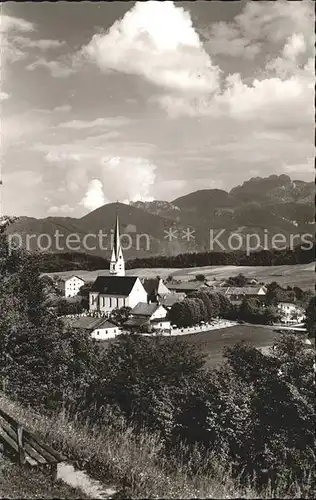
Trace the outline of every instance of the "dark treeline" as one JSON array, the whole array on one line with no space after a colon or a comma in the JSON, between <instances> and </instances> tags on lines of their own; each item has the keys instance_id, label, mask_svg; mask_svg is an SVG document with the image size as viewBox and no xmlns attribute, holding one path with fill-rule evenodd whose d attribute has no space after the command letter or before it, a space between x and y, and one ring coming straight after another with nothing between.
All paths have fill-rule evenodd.
<instances>
[{"instance_id":1,"label":"dark treeline","mask_svg":"<svg viewBox=\"0 0 316 500\"><path fill-rule=\"evenodd\" d=\"M160 255L143 258L136 258L127 260L126 265L126 269L163 267L174 268L184 268L208 266L237 265L235 266L263 266L284 265L307 264L313 262L315 257L315 244L312 249L305 249L301 247L297 247L293 250L288 249L284 250L263 250L250 253L250 255L243 251L237 251L228 253L220 252L209 252L187 253L170 256L164 256ZM40 270L42 272L60 272L70 270L88 270L109 269L109 262L107 259L89 254L76 252L72 253L51 253L43 254Z\"/></svg>"},{"instance_id":2,"label":"dark treeline","mask_svg":"<svg viewBox=\"0 0 316 500\"><path fill-rule=\"evenodd\" d=\"M227 253L221 252L186 253L173 256L154 256L146 258L136 258L128 261L126 265L126 269L139 268L164 267L177 268L227 265L246 266L261 266L284 265L307 264L314 261L315 253L315 245L313 248L308 250L301 247L297 247L293 250L288 249L284 250L264 250L253 252L248 256L246 252L240 251Z\"/></svg>"}]
</instances>

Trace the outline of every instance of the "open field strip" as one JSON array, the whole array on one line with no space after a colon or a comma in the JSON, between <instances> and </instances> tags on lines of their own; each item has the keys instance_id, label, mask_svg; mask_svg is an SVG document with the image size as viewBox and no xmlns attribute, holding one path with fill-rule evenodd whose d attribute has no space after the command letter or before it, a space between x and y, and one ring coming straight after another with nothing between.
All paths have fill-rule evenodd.
<instances>
[{"instance_id":1,"label":"open field strip","mask_svg":"<svg viewBox=\"0 0 316 500\"><path fill-rule=\"evenodd\" d=\"M147 278L159 276L164 279L168 276L172 276L177 279L184 281L194 278L196 274L204 274L209 281L213 279L217 281L224 280L231 276L235 276L240 273L250 278L255 278L266 283L276 281L283 286L297 286L303 289L314 289L315 283L315 266L313 262L309 264L304 264L277 266L212 266L184 268L139 268L126 270L126 276L138 276L142 278ZM52 276L56 275L65 277L75 275L87 281L94 281L99 276L105 276L109 275L109 270L104 269L93 271L85 271L71 270L63 272L47 273Z\"/></svg>"}]
</instances>

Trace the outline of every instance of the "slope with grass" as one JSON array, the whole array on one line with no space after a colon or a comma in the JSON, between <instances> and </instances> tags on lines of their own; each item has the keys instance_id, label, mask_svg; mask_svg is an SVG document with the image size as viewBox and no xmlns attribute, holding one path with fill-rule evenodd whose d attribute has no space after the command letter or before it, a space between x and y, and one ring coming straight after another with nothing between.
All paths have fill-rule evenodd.
<instances>
[{"instance_id":1,"label":"slope with grass","mask_svg":"<svg viewBox=\"0 0 316 500\"><path fill-rule=\"evenodd\" d=\"M106 483L113 481L120 486L120 491L116 498L169 498L173 499L208 498L244 498L249 499L258 497L258 493L250 486L242 488L232 477L229 470L224 470L218 458L210 457L212 473L205 472L205 460L201 466L199 473L192 475L180 459L175 463L165 458L161 454L162 445L158 436L144 432L137 438L132 427L127 427L118 423L115 427L110 424L100 430L90 428L86 425L81 425L74 421L70 421L65 414L57 414L53 417L46 417L10 400L4 395L0 393L0 404L2 408L42 437L50 444L64 453L81 467L83 467L95 478ZM38 494L29 485L27 490L19 489L23 496L6 496L9 498L26 498L74 498L65 491L66 496L51 491L49 485L44 492L41 486ZM259 498L289 498L277 488L273 495L269 487ZM290 498L301 498L301 492L298 486ZM80 494L75 498L86 498ZM3 495L9 492L3 488Z\"/></svg>"},{"instance_id":2,"label":"slope with grass","mask_svg":"<svg viewBox=\"0 0 316 500\"><path fill-rule=\"evenodd\" d=\"M61 481L53 482L49 474L39 470L22 468L12 463L0 455L0 498L13 499L79 499L86 499L88 498L81 490L73 488Z\"/></svg>"}]
</instances>

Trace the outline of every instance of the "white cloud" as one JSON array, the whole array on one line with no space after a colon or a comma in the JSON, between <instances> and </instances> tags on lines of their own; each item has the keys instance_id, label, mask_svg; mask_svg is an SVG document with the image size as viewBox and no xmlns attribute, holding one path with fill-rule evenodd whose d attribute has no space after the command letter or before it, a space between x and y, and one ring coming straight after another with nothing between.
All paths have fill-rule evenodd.
<instances>
[{"instance_id":1,"label":"white cloud","mask_svg":"<svg viewBox=\"0 0 316 500\"><path fill-rule=\"evenodd\" d=\"M58 112L67 112L71 110L72 109L71 105L63 105L55 107L53 111Z\"/></svg>"},{"instance_id":2,"label":"white cloud","mask_svg":"<svg viewBox=\"0 0 316 500\"><path fill-rule=\"evenodd\" d=\"M56 206L52 206L48 208L48 212L49 214L58 215L63 214L67 215L70 213L74 212L76 209L75 207L71 207L67 204L62 204L64 205Z\"/></svg>"},{"instance_id":3,"label":"white cloud","mask_svg":"<svg viewBox=\"0 0 316 500\"><path fill-rule=\"evenodd\" d=\"M237 25L233 23L226 23L221 21L213 24L211 28L201 29L201 35L206 38L206 46L208 50L212 55L225 54L234 57L243 56L249 59L252 59L260 53L261 49L261 43L249 40L243 35Z\"/></svg>"},{"instance_id":4,"label":"white cloud","mask_svg":"<svg viewBox=\"0 0 316 500\"><path fill-rule=\"evenodd\" d=\"M146 158L134 157L110 157L106 156L101 158L100 162L101 168L101 174L104 184L104 191L113 200L117 199L127 201L143 200L143 201L152 199L152 190L156 176L156 165Z\"/></svg>"},{"instance_id":5,"label":"white cloud","mask_svg":"<svg viewBox=\"0 0 316 500\"><path fill-rule=\"evenodd\" d=\"M310 31L313 20L313 3L309 0L304 0L300 2L283 0L278 0L274 2L247 2L245 7L242 13L236 16L234 24L245 39L251 41L270 41L274 43L282 42L296 31L300 32L305 36L310 38L311 31Z\"/></svg>"},{"instance_id":6,"label":"white cloud","mask_svg":"<svg viewBox=\"0 0 316 500\"><path fill-rule=\"evenodd\" d=\"M138 2L121 20L116 21L106 34L95 34L87 46L83 47L81 53L83 57L97 64L102 71L116 70L128 74L140 75L149 81L157 85L178 91L211 92L218 88L220 71L218 67L214 66L209 56L205 51L188 12L181 7L176 7L172 1L160 2L148 1L143 3Z\"/></svg>"},{"instance_id":7,"label":"white cloud","mask_svg":"<svg viewBox=\"0 0 316 500\"><path fill-rule=\"evenodd\" d=\"M252 120L277 125L284 124L291 126L307 125L311 123L314 82L314 74L312 54L312 6L311 2L278 2L251 2L247 3L243 13L236 18L234 22L229 24L221 23L213 31L213 36L219 31L222 38L226 37L229 43L235 41L237 36L242 37L243 43L239 44L237 52L248 43L258 40L259 35L271 42L281 44L279 48L279 55L268 59L260 77L254 78L252 82L245 83L239 73L228 75L223 82L222 88L212 94L208 92L191 94L167 94L153 97L152 100L156 102L167 111L170 117L176 118L182 115L193 116L225 116L243 121ZM294 29L294 33L289 30L290 25ZM256 33L254 26L259 29ZM257 51L259 44L255 45Z\"/></svg>"},{"instance_id":8,"label":"white cloud","mask_svg":"<svg viewBox=\"0 0 316 500\"><path fill-rule=\"evenodd\" d=\"M91 121L79 120L73 120L68 122L60 123L58 127L64 128L68 128L80 130L83 129L98 127L103 127L122 126L131 122L127 118L118 116L106 118L99 118Z\"/></svg>"},{"instance_id":9,"label":"white cloud","mask_svg":"<svg viewBox=\"0 0 316 500\"><path fill-rule=\"evenodd\" d=\"M33 40L25 36L20 36L19 33L26 33L35 32L36 28L34 24L23 19L1 14L0 19L0 34L1 56L1 68L5 67L7 64L11 64L23 59L26 59L29 55L28 49L37 49L44 51L51 49L55 49L63 46L65 42L57 40L43 39ZM59 69L54 66L49 66L52 71L57 72ZM59 71L59 73L62 73L62 67ZM32 64L28 66L32 69ZM43 62L40 60L40 66Z\"/></svg>"},{"instance_id":10,"label":"white cloud","mask_svg":"<svg viewBox=\"0 0 316 500\"><path fill-rule=\"evenodd\" d=\"M9 94L5 92L0 92L0 101L2 101L6 100L10 98L10 94Z\"/></svg>"},{"instance_id":11,"label":"white cloud","mask_svg":"<svg viewBox=\"0 0 316 500\"><path fill-rule=\"evenodd\" d=\"M121 156L111 157L105 156L100 159L101 173L100 177L103 181L104 187L104 191L112 201L117 199L126 202L138 200L152 200L152 190L156 177L156 166L149 160L145 158L135 157L119 157Z\"/></svg>"},{"instance_id":12,"label":"white cloud","mask_svg":"<svg viewBox=\"0 0 316 500\"><path fill-rule=\"evenodd\" d=\"M1 13L0 20L0 33L5 33L9 31L16 31L29 32L34 31L34 27L33 23L31 23L22 19L2 14Z\"/></svg>"},{"instance_id":13,"label":"white cloud","mask_svg":"<svg viewBox=\"0 0 316 500\"><path fill-rule=\"evenodd\" d=\"M283 52L284 57L295 61L297 57L300 53L304 53L306 50L306 45L303 34L301 33L298 34L294 33L288 40L284 47Z\"/></svg>"},{"instance_id":14,"label":"white cloud","mask_svg":"<svg viewBox=\"0 0 316 500\"><path fill-rule=\"evenodd\" d=\"M67 161L72 160L70 161L75 161L77 162L82 160L82 155L81 155L77 153L68 152L64 152L60 151L60 152L56 151L52 151L48 152L45 157L45 158L48 162L53 163Z\"/></svg>"},{"instance_id":15,"label":"white cloud","mask_svg":"<svg viewBox=\"0 0 316 500\"><path fill-rule=\"evenodd\" d=\"M15 37L14 38L14 43L21 46L25 48L35 48L39 49L43 51L50 49L54 49L59 48L64 45L66 45L64 41L48 39L43 39L33 40L29 38L21 36L17 36Z\"/></svg>"},{"instance_id":16,"label":"white cloud","mask_svg":"<svg viewBox=\"0 0 316 500\"><path fill-rule=\"evenodd\" d=\"M89 182L88 188L84 197L80 203L82 205L86 208L90 210L94 210L107 203L108 202L105 197L103 190L103 186L102 182L98 179L94 179Z\"/></svg>"},{"instance_id":17,"label":"white cloud","mask_svg":"<svg viewBox=\"0 0 316 500\"><path fill-rule=\"evenodd\" d=\"M35 61L27 66L26 69L30 71L36 70L38 68L44 68L50 71L52 76L58 78L65 78L72 74L75 70L66 63L68 62L57 61L59 60L48 61L44 58L40 58Z\"/></svg>"}]
</instances>

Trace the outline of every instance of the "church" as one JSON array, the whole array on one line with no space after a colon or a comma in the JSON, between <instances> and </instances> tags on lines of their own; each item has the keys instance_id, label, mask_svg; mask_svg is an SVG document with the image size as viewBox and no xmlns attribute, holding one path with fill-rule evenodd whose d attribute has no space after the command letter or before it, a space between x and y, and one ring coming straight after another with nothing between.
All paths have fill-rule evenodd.
<instances>
[{"instance_id":1,"label":"church","mask_svg":"<svg viewBox=\"0 0 316 500\"><path fill-rule=\"evenodd\" d=\"M108 314L114 309L124 307L134 308L140 302L147 302L147 293L139 277L135 276L125 276L125 264L120 240L119 219L117 213L115 225L112 251L110 263L110 276L98 276L89 293L89 310Z\"/></svg>"}]
</instances>

